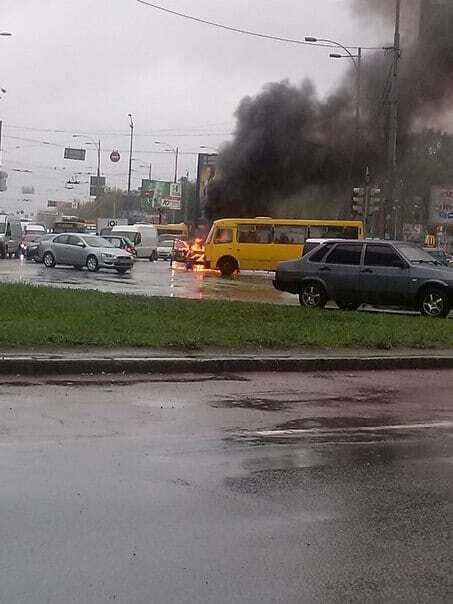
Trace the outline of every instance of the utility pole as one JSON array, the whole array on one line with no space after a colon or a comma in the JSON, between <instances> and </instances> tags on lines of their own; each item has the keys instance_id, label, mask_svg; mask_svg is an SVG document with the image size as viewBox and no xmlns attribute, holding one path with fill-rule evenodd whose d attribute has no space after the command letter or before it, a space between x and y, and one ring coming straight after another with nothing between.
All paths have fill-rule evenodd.
<instances>
[{"instance_id":1,"label":"utility pole","mask_svg":"<svg viewBox=\"0 0 453 604\"><path fill-rule=\"evenodd\" d=\"M98 140L98 149L97 168L97 177L99 178L101 174L101 142L99 138Z\"/></svg>"},{"instance_id":2,"label":"utility pole","mask_svg":"<svg viewBox=\"0 0 453 604\"><path fill-rule=\"evenodd\" d=\"M127 202L127 217L129 223L130 205L131 179L132 165L133 144L134 124L132 114L127 114L130 119L130 141L129 160L128 179Z\"/></svg>"},{"instance_id":3,"label":"utility pole","mask_svg":"<svg viewBox=\"0 0 453 604\"><path fill-rule=\"evenodd\" d=\"M149 168L149 180L153 179L152 178L152 164L150 161Z\"/></svg>"},{"instance_id":4,"label":"utility pole","mask_svg":"<svg viewBox=\"0 0 453 604\"><path fill-rule=\"evenodd\" d=\"M175 152L175 165L174 182L176 183L177 181L178 165L179 147L176 147Z\"/></svg>"},{"instance_id":5,"label":"utility pole","mask_svg":"<svg viewBox=\"0 0 453 604\"><path fill-rule=\"evenodd\" d=\"M401 56L400 22L401 8L401 0L396 0L396 11L393 56L392 84L391 91L389 126L388 167L388 189L386 202L384 210L382 236L391 231L388 216L392 221L396 182L397 156L398 128L399 106L399 63Z\"/></svg>"},{"instance_id":6,"label":"utility pole","mask_svg":"<svg viewBox=\"0 0 453 604\"><path fill-rule=\"evenodd\" d=\"M361 70L362 62L362 49L360 46L357 50L357 67L356 71L357 81L356 104L356 134L355 145L356 151L355 155L357 160L357 150L360 144L361 126L361 96L362 68Z\"/></svg>"}]
</instances>

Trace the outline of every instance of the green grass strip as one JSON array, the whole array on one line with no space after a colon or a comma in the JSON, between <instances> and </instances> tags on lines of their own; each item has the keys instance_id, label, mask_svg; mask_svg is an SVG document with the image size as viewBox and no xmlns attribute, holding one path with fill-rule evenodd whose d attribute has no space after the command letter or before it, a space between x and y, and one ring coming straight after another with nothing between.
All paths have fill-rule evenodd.
<instances>
[{"instance_id":1,"label":"green grass strip","mask_svg":"<svg viewBox=\"0 0 453 604\"><path fill-rule=\"evenodd\" d=\"M23 347L44 345L61 346L87 345L113 347L143 347L197 349L208 347L241 349L255 347L279 348L316 347L334 348L339 347L387 349L398 348L453 348L453 321L427 319L416 316L403 316L357 312L315 311L292 306L239 302L177 299L120 295L88 291L51 288L17 284L0 284L0 344L13 347Z\"/></svg>"}]
</instances>

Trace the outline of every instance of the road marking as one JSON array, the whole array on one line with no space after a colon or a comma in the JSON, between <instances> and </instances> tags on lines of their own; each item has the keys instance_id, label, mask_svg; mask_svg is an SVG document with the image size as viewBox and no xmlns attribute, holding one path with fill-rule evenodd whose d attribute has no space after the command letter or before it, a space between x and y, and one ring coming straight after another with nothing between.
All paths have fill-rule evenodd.
<instances>
[{"instance_id":1,"label":"road marking","mask_svg":"<svg viewBox=\"0 0 453 604\"><path fill-rule=\"evenodd\" d=\"M355 427L333 428L316 428L298 429L276 430L266 430L251 432L247 434L263 437L282 436L313 435L353 433L362 432L378 432L391 431L412 430L453 428L453 421L443 421L441 422L405 424L371 426Z\"/></svg>"}]
</instances>

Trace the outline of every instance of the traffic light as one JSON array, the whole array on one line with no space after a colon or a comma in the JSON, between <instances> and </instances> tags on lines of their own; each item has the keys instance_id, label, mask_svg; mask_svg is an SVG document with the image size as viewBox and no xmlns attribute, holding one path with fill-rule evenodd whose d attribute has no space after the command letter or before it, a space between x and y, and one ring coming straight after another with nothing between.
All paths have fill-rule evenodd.
<instances>
[{"instance_id":1,"label":"traffic light","mask_svg":"<svg viewBox=\"0 0 453 604\"><path fill-rule=\"evenodd\" d=\"M353 195L352 199L353 203L352 208L355 213L363 215L365 210L366 188L353 188Z\"/></svg>"},{"instance_id":2,"label":"traffic light","mask_svg":"<svg viewBox=\"0 0 453 604\"><path fill-rule=\"evenodd\" d=\"M381 188L372 188L370 191L370 201L368 211L368 215L373 215L379 212L382 200L381 193Z\"/></svg>"}]
</instances>

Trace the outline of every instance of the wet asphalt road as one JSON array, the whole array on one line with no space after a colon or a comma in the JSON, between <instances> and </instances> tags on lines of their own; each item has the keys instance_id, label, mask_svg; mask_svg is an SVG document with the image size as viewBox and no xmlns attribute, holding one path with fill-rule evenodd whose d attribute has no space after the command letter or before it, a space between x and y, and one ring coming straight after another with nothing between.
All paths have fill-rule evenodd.
<instances>
[{"instance_id":1,"label":"wet asphalt road","mask_svg":"<svg viewBox=\"0 0 453 604\"><path fill-rule=\"evenodd\" d=\"M9 604L124 602L128 604L359 603L440 603L452 601L451 558L453 430L453 372L420 372L299 375L271 374L228 376L219 380L211 376L97 378L3 381L0 391L0 601Z\"/></svg>"},{"instance_id":2,"label":"wet asphalt road","mask_svg":"<svg viewBox=\"0 0 453 604\"><path fill-rule=\"evenodd\" d=\"M0 282L26 282L41 285L87 289L95 289L106 292L161 296L180 297L196 299L228 299L298 305L298 297L275 290L272 284L273 273L243 273L238 277L224 278L214 271L188 271L180 264L171 269L168 262L161 261L153 263L140 259L135 264L133 271L125 275L120 275L114 271L102 270L97 273L89 273L86 269L78 271L71 267L60 266L53 269L47 269L42 265L22 260L0 260Z\"/></svg>"}]
</instances>

